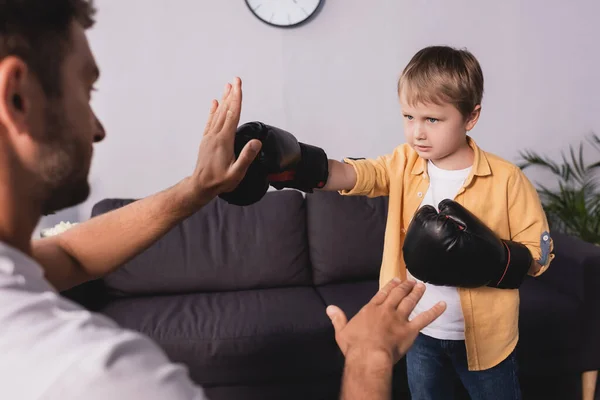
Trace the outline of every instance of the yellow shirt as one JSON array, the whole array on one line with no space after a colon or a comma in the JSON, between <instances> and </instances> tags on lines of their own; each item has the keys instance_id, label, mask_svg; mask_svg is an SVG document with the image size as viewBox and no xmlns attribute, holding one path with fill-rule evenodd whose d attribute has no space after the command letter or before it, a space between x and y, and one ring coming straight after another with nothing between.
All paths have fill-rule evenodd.
<instances>
[{"instance_id":1,"label":"yellow shirt","mask_svg":"<svg viewBox=\"0 0 600 400\"><path fill-rule=\"evenodd\" d=\"M465 207L480 219L502 239L523 243L542 267L537 276L545 271L554 257L552 240L550 236L547 220L536 189L517 166L479 148L471 137L467 136L467 140L474 153L474 162L470 173L454 200ZM397 147L391 154L372 159L345 159L344 161L354 166L358 180L352 190L339 192L344 195L389 196L389 202L383 254L379 283L381 287L395 277L406 280L406 266L403 258L402 249L406 231L413 216L418 209L429 187L426 159L421 158L407 143ZM500 289L488 287L473 289L458 288L465 324L465 339L469 370L485 370L493 367L506 358L514 349L518 341L519 289Z\"/></svg>"}]
</instances>

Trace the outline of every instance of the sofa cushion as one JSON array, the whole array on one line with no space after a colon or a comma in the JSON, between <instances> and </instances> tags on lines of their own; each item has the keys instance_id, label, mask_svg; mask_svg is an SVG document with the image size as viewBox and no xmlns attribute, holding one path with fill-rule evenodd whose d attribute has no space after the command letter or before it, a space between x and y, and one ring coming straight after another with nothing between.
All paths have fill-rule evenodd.
<instances>
[{"instance_id":1,"label":"sofa cushion","mask_svg":"<svg viewBox=\"0 0 600 400\"><path fill-rule=\"evenodd\" d=\"M198 291L222 291L311 284L306 234L305 207L303 195L295 191L268 192L258 203L245 207L230 205L220 198L216 198L196 213L175 227L153 245L119 269L103 279L107 288L118 294L162 294ZM106 199L94 205L92 217L126 205L134 201L123 199Z\"/></svg>"},{"instance_id":2,"label":"sofa cushion","mask_svg":"<svg viewBox=\"0 0 600 400\"><path fill-rule=\"evenodd\" d=\"M363 306L369 302L371 298L375 295L378 289L378 279L366 281L330 284L316 287L317 292L321 297L326 306L334 305L340 308L345 314L348 320L354 317Z\"/></svg>"},{"instance_id":3,"label":"sofa cushion","mask_svg":"<svg viewBox=\"0 0 600 400\"><path fill-rule=\"evenodd\" d=\"M587 316L583 315L583 303L574 295L569 295L556 290L553 286L539 279L527 277L520 289L520 312L519 327L520 339L518 345L519 366L523 373L533 375L562 373L572 371L579 364L582 326Z\"/></svg>"},{"instance_id":4,"label":"sofa cushion","mask_svg":"<svg viewBox=\"0 0 600 400\"><path fill-rule=\"evenodd\" d=\"M369 280L371 281L355 282L351 283L331 284L317 287L318 292L327 306L331 305L335 305L344 311L349 321L377 292L378 288L378 280Z\"/></svg>"},{"instance_id":5,"label":"sofa cushion","mask_svg":"<svg viewBox=\"0 0 600 400\"><path fill-rule=\"evenodd\" d=\"M308 237L310 256L313 267L313 280L316 285L357 280L374 279L378 277L382 259L388 200L387 197L370 198L359 196L343 196L336 192L317 192L306 195L307 203L307 215Z\"/></svg>"},{"instance_id":6,"label":"sofa cushion","mask_svg":"<svg viewBox=\"0 0 600 400\"><path fill-rule=\"evenodd\" d=\"M190 369L191 376L196 382L205 386L246 385L269 382L299 381L330 374L340 374L343 361L336 345L332 325L325 313L325 305L314 289L297 287L205 294L193 294L116 299L101 311L122 326L148 335L164 349L172 361L186 364Z\"/></svg>"}]
</instances>

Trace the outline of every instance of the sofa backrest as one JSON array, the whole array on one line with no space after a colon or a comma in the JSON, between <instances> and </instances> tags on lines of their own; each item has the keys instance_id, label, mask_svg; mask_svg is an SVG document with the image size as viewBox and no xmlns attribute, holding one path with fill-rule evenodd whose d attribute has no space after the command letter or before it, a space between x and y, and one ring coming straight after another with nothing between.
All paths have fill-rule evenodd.
<instances>
[{"instance_id":1,"label":"sofa backrest","mask_svg":"<svg viewBox=\"0 0 600 400\"><path fill-rule=\"evenodd\" d=\"M388 207L388 197L369 198L362 196L343 196L336 192L317 192L306 195L308 235L310 257L313 269L313 281L317 285L348 281L378 279L382 258L386 220Z\"/></svg>"},{"instance_id":2,"label":"sofa backrest","mask_svg":"<svg viewBox=\"0 0 600 400\"><path fill-rule=\"evenodd\" d=\"M276 192L269 192L260 202L244 207L233 206L217 197L199 211L175 227L141 254L124 264L121 268L105 277L104 282L109 291L118 295L162 294L171 293L240 290L297 285L308 285L312 284L306 235L306 214L304 196L296 191L287 190ZM130 199L105 199L96 204L92 211L92 217L127 205L135 201Z\"/></svg>"}]
</instances>

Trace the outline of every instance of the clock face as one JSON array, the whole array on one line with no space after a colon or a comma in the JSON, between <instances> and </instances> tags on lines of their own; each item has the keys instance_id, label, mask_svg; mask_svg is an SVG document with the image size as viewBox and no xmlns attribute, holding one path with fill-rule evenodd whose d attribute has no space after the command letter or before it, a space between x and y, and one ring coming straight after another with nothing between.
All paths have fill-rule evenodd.
<instances>
[{"instance_id":1,"label":"clock face","mask_svg":"<svg viewBox=\"0 0 600 400\"><path fill-rule=\"evenodd\" d=\"M267 24L279 27L289 27L296 26L306 21L315 14L323 0L246 0L246 3L254 15Z\"/></svg>"}]
</instances>

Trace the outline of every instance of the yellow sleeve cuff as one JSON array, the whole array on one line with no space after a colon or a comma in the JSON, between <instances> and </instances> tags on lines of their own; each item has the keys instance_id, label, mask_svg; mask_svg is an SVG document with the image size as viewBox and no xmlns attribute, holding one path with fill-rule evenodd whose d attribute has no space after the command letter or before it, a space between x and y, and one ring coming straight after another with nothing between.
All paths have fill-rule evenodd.
<instances>
[{"instance_id":1,"label":"yellow sleeve cuff","mask_svg":"<svg viewBox=\"0 0 600 400\"><path fill-rule=\"evenodd\" d=\"M356 185L350 190L342 190L338 192L342 195L361 195L371 197L389 195L389 181L387 169L381 159L375 160L363 159L357 160L345 157L344 162L353 166L356 173Z\"/></svg>"}]
</instances>

